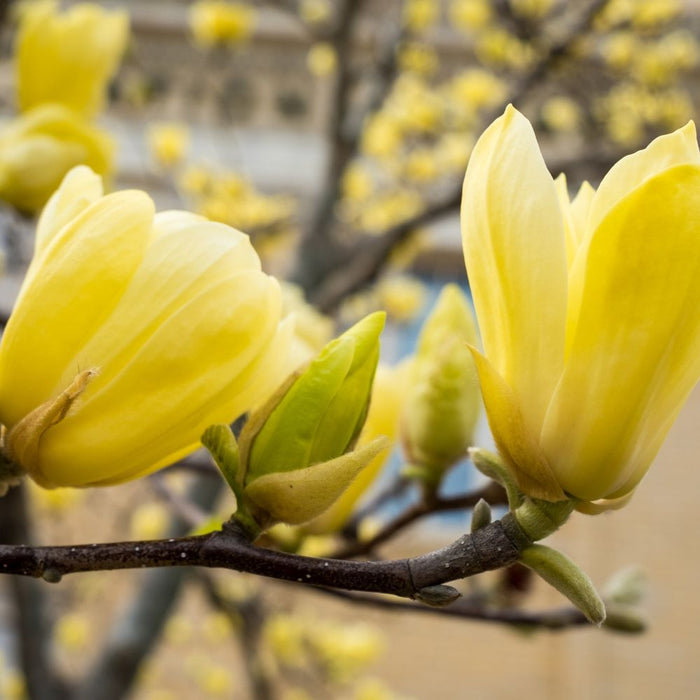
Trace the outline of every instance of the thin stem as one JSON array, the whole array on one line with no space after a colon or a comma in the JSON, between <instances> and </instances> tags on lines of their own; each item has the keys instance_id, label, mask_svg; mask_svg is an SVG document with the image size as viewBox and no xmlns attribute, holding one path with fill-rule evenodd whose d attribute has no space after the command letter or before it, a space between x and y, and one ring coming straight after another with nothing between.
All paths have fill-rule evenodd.
<instances>
[{"instance_id":1,"label":"thin stem","mask_svg":"<svg viewBox=\"0 0 700 700\"><path fill-rule=\"evenodd\" d=\"M503 488L494 482L490 482L480 490L459 496L449 497L426 497L403 512L387 523L377 534L365 541L350 543L336 552L334 556L340 559L347 559L368 554L381 544L387 541L406 528L420 519L438 513L473 508L481 498L493 505L503 505L507 503Z\"/></svg>"}]
</instances>

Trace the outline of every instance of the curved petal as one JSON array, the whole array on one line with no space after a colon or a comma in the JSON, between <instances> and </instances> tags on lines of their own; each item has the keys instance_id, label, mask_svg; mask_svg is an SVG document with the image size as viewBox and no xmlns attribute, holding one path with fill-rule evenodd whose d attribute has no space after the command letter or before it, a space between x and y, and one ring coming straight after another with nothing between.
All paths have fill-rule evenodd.
<instances>
[{"instance_id":1,"label":"curved petal","mask_svg":"<svg viewBox=\"0 0 700 700\"><path fill-rule=\"evenodd\" d=\"M535 436L530 432L513 392L490 362L473 347L469 346L477 369L489 425L500 454L506 462L521 491L533 497L551 501L565 500L566 497L544 455L537 444Z\"/></svg>"},{"instance_id":2,"label":"curved petal","mask_svg":"<svg viewBox=\"0 0 700 700\"><path fill-rule=\"evenodd\" d=\"M572 271L572 285L580 290L580 309L571 336L571 347L562 379L555 392L542 431L541 444L564 490L585 501L618 497L630 490L644 473L672 419L700 374L700 170L700 166L676 166L646 181L609 212Z\"/></svg>"},{"instance_id":3,"label":"curved petal","mask_svg":"<svg viewBox=\"0 0 700 700\"><path fill-rule=\"evenodd\" d=\"M698 147L695 124L691 121L682 128L670 134L663 135L655 139L644 149L623 158L615 164L601 181L591 206L589 231L593 233L608 213L623 197L652 177L672 167L684 164L700 164L700 152Z\"/></svg>"},{"instance_id":4,"label":"curved petal","mask_svg":"<svg viewBox=\"0 0 700 700\"><path fill-rule=\"evenodd\" d=\"M40 254L47 246L49 242L60 229L103 195L103 186L101 177L92 171L89 167L82 165L74 168L65 176L59 188L52 196L46 205L38 220L35 244L35 255Z\"/></svg>"},{"instance_id":5,"label":"curved petal","mask_svg":"<svg viewBox=\"0 0 700 700\"><path fill-rule=\"evenodd\" d=\"M520 406L528 408L523 414L532 435L539 433L549 399L563 367L566 309L567 271L564 227L554 184L541 156L532 128L527 120L511 106L488 128L474 148L465 178L462 205L462 233L465 259L486 356L512 390Z\"/></svg>"},{"instance_id":6,"label":"curved petal","mask_svg":"<svg viewBox=\"0 0 700 700\"><path fill-rule=\"evenodd\" d=\"M126 479L148 470L165 457L197 443L205 427L211 423L230 422L240 414L228 413L236 407L236 389L234 381L252 365L274 336L281 304L278 285L256 271L245 271L213 284L160 324L123 369L113 373L109 365L91 382L75 411L44 434L39 469L55 484L86 485L114 480L117 474ZM221 390L230 387L234 392L227 402L221 402Z\"/></svg>"},{"instance_id":7,"label":"curved petal","mask_svg":"<svg viewBox=\"0 0 700 700\"><path fill-rule=\"evenodd\" d=\"M75 365L75 356L112 313L130 282L141 260L148 241L154 210L152 201L145 194L132 191L109 195L92 204L54 236L41 256L33 262L2 340L0 355L0 419L8 428L37 406L61 392L77 373L91 367ZM67 371L68 381L60 381Z\"/></svg>"}]
</instances>

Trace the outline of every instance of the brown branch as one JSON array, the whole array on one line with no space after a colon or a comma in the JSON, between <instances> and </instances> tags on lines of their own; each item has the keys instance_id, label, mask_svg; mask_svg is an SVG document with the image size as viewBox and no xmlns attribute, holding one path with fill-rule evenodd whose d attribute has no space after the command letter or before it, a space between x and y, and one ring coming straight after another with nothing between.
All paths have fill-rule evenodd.
<instances>
[{"instance_id":1,"label":"brown branch","mask_svg":"<svg viewBox=\"0 0 700 700\"><path fill-rule=\"evenodd\" d=\"M334 554L334 558L347 559L371 553L375 548L389 540L415 522L425 517L438 513L473 508L481 498L494 505L500 505L508 503L502 486L491 481L482 488L475 492L459 496L425 498L407 509L385 525L377 534L365 541L353 542L340 549Z\"/></svg>"},{"instance_id":2,"label":"brown branch","mask_svg":"<svg viewBox=\"0 0 700 700\"><path fill-rule=\"evenodd\" d=\"M44 578L55 583L64 575L77 572L155 567L199 566L224 568L284 580L348 590L385 593L408 597L421 596L421 590L512 564L519 559L520 551L530 543L512 514L508 513L504 517L473 533L464 535L448 546L416 557L378 562L312 558L260 548L250 543L234 520L218 531L204 535L176 539L44 547L33 547L21 545L0 545L0 572Z\"/></svg>"}]
</instances>

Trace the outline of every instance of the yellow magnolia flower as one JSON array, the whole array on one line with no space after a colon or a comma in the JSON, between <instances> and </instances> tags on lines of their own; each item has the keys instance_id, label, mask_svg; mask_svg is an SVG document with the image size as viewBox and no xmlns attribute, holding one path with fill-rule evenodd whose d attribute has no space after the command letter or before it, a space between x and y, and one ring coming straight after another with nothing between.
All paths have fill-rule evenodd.
<instances>
[{"instance_id":1,"label":"yellow magnolia flower","mask_svg":"<svg viewBox=\"0 0 700 700\"><path fill-rule=\"evenodd\" d=\"M93 3L80 3L61 13L55 0L43 0L30 4L22 14L15 48L19 107L23 111L47 102L60 102L85 117L92 117L102 109L107 85L117 69L128 42L129 32L129 19L126 11L108 11Z\"/></svg>"},{"instance_id":2,"label":"yellow magnolia flower","mask_svg":"<svg viewBox=\"0 0 700 700\"><path fill-rule=\"evenodd\" d=\"M101 175L107 175L111 171L114 148L114 143L108 134L90 125L68 108L60 104L43 104L16 118L0 130L0 198L21 210L32 213L40 209L59 185L68 171L77 165L86 164Z\"/></svg>"},{"instance_id":3,"label":"yellow magnolia flower","mask_svg":"<svg viewBox=\"0 0 700 700\"><path fill-rule=\"evenodd\" d=\"M0 346L0 420L5 427L4 455L44 486L89 486L119 483L151 472L194 450L206 425L233 420L274 387L285 367L281 343L289 343L286 329L278 330L281 305L279 286L261 271L258 258L245 234L189 213L172 211L155 214L153 203L144 192L126 191L103 196L100 178L84 166L70 172L41 215L38 225L35 255Z\"/></svg>"},{"instance_id":4,"label":"yellow magnolia flower","mask_svg":"<svg viewBox=\"0 0 700 700\"><path fill-rule=\"evenodd\" d=\"M256 19L256 12L252 7L238 2L228 2L224 0L199 0L190 7L190 25L195 41L203 47L210 47L218 45L236 45L242 43L248 39L254 30Z\"/></svg>"},{"instance_id":5,"label":"yellow magnolia flower","mask_svg":"<svg viewBox=\"0 0 700 700\"><path fill-rule=\"evenodd\" d=\"M185 157L190 145L190 133L186 124L180 123L154 123L148 129L146 135L147 144L152 157L159 165L165 168L170 168L179 164Z\"/></svg>"},{"instance_id":6,"label":"yellow magnolia flower","mask_svg":"<svg viewBox=\"0 0 700 700\"><path fill-rule=\"evenodd\" d=\"M327 77L333 74L337 68L338 58L335 49L331 43L327 42L318 42L311 46L307 55L307 66L310 72L315 76L319 78Z\"/></svg>"},{"instance_id":7,"label":"yellow magnolia flower","mask_svg":"<svg viewBox=\"0 0 700 700\"><path fill-rule=\"evenodd\" d=\"M655 140L648 148L623 159L610 170L595 194L582 192L578 207L588 209L587 215L562 213L555 186L541 156L530 123L511 106L483 135L475 147L465 178L462 208L463 243L485 354L472 350L477 366L488 417L499 450L525 494L555 502L570 496L581 501L617 500L629 497L649 466L700 373L700 158L693 124ZM567 266L567 244L575 251Z\"/></svg>"}]
</instances>

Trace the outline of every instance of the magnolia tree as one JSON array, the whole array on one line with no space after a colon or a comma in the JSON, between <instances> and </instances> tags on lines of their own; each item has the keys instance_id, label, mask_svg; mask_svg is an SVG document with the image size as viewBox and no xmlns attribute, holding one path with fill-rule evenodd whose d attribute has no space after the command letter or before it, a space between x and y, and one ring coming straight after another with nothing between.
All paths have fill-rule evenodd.
<instances>
[{"instance_id":1,"label":"magnolia tree","mask_svg":"<svg viewBox=\"0 0 700 700\"><path fill-rule=\"evenodd\" d=\"M0 345L0 417L3 427L0 463L0 572L11 576L19 674L6 673L4 693L35 698L121 698L130 693L162 630L176 630L175 603L186 580L202 588L216 615L212 626L239 640L252 697L394 697L388 688L357 676L378 649L375 631L306 620L237 572L303 584L319 596L337 596L356 605L557 629L591 623L620 631L642 631L636 578L625 576L603 598L576 562L540 541L565 525L574 510L593 515L627 504L700 375L700 159L689 97L678 81L698 52L674 2L433 1L414 0L388 5L371 64L358 69L352 50L370 3L307 1L268 3L300 19L309 40L308 69L317 80L333 81L327 132L330 154L325 189L305 225L293 214L300 204L285 194L260 192L238 174L187 164L188 131L184 124L152 125L147 133L154 156L195 211L158 211L145 191L105 192L104 177L113 172L114 140L95 122L128 41L127 14L84 3L62 12L52 1L19 6L14 53L18 113L0 131L0 197L35 229L34 253ZM416 280L382 278L413 231L461 205L462 242L473 306L458 285L445 286L422 329L414 355L395 367L379 362L385 312L374 309L340 334L335 321L385 303L390 315L411 317L421 293ZM144 568L136 593L84 673L65 678L47 641L56 610L47 604L45 581L71 587L81 572ZM71 501L62 487L89 489L149 478L146 482L162 500L134 506L135 540L92 544L89 533L62 547L33 541L37 515L25 498L29 485L39 503ZM191 33L203 52L254 43L257 6L200 1L191 7ZM504 586L535 572L567 597L572 607L533 613L470 591L462 581L494 569L506 572L490 586ZM418 520L445 511L471 511L471 529L443 547L404 558L379 558L378 548ZM551 177L530 122L515 106L525 109L548 142L565 138L568 164L603 176L597 189L585 181L571 194L564 176ZM261 271L271 241L295 244L294 287ZM444 475L466 457L487 479L471 492L445 494ZM464 35L464 64L455 72L444 71L435 38L440 30ZM231 695L234 683L226 669L202 662L195 674L204 693ZM77 603L56 627L65 647L86 640ZM401 446L403 470L367 499L395 443ZM473 438L483 403L496 450L483 449ZM191 473L186 494L175 490L168 478ZM381 507L394 500L394 516L377 520Z\"/></svg>"}]
</instances>

